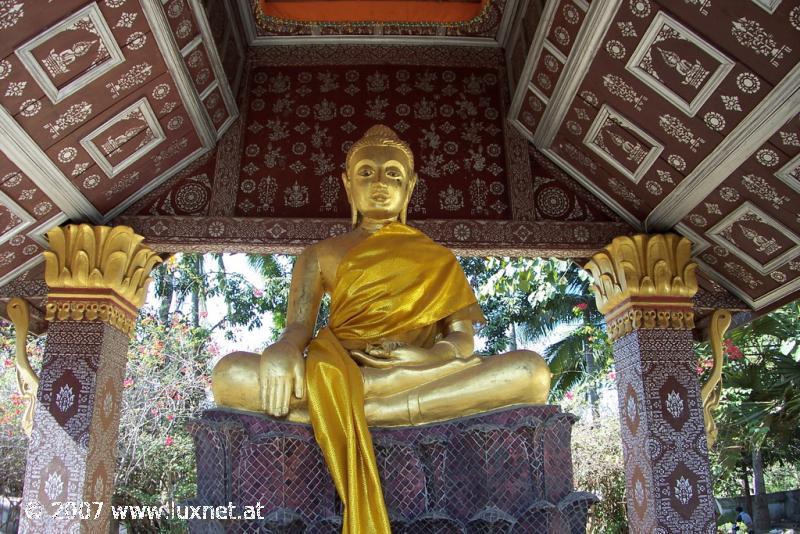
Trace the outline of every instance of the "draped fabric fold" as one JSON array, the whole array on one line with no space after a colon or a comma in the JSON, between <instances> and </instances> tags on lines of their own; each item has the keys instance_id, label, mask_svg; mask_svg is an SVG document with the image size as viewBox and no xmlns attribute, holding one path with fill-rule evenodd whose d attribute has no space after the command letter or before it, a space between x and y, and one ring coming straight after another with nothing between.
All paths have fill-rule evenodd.
<instances>
[{"instance_id":1,"label":"draped fabric fold","mask_svg":"<svg viewBox=\"0 0 800 534\"><path fill-rule=\"evenodd\" d=\"M449 250L435 243L419 231L399 223L392 223L379 230L349 251L340 263L332 296L329 324L309 345L306 372L310 416L316 439L321 449L337 490L345 506L342 532L346 534L379 534L391 532L371 438L364 413L364 391L361 371L339 340L381 341L435 323L457 312L467 311L466 316L477 322L483 320L474 295L458 262Z\"/></svg>"}]
</instances>

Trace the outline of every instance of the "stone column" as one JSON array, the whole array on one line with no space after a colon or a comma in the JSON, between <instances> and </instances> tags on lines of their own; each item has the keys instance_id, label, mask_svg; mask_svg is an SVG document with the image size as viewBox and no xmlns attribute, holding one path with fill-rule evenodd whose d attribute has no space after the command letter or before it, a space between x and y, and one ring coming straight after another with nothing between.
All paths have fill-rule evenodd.
<instances>
[{"instance_id":1,"label":"stone column","mask_svg":"<svg viewBox=\"0 0 800 534\"><path fill-rule=\"evenodd\" d=\"M49 325L28 453L22 505L21 532L108 532L115 470L121 399L129 337L133 331L139 307L144 303L151 269L161 261L129 227L110 227L82 224L56 228L47 233L51 250L45 252L45 280L49 288L46 315Z\"/></svg>"},{"instance_id":2,"label":"stone column","mask_svg":"<svg viewBox=\"0 0 800 534\"><path fill-rule=\"evenodd\" d=\"M694 326L692 297L698 289L695 274L697 265L691 261L691 241L674 234L616 237L607 248L595 254L585 267L593 276L597 307L605 316L609 335L612 340L617 375L621 429L626 477L626 490L629 525L632 533L715 533L715 515L702 405L691 330Z\"/></svg>"}]
</instances>

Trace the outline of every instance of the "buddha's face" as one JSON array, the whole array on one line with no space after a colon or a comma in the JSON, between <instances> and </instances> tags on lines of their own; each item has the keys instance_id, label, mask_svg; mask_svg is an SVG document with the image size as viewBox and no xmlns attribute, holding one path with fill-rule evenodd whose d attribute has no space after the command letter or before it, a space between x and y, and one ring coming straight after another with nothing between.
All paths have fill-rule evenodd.
<instances>
[{"instance_id":1,"label":"buddha's face","mask_svg":"<svg viewBox=\"0 0 800 534\"><path fill-rule=\"evenodd\" d=\"M397 217L405 207L414 185L416 178L404 153L398 148L386 146L365 146L353 154L351 166L342 177L350 200L362 216L377 219L385 219Z\"/></svg>"}]
</instances>

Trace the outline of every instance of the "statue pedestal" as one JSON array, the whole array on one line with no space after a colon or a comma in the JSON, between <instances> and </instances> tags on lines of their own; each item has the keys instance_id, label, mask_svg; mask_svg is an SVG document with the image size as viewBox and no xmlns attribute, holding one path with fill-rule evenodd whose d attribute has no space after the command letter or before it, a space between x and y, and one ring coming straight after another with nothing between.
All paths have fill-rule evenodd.
<instances>
[{"instance_id":1,"label":"statue pedestal","mask_svg":"<svg viewBox=\"0 0 800 534\"><path fill-rule=\"evenodd\" d=\"M460 533L464 532L543 533L584 533L589 508L598 499L590 493L573 491L572 466L570 444L574 416L561 412L558 406L537 406L506 409L471 417L418 427L371 429L386 502L394 533ZM341 528L341 506L310 426L279 421L264 416L214 408L188 424L196 445L198 495L189 505L236 505L235 513L244 513L244 507L261 505L260 520L190 520L190 532L291 532L338 533Z\"/></svg>"}]
</instances>

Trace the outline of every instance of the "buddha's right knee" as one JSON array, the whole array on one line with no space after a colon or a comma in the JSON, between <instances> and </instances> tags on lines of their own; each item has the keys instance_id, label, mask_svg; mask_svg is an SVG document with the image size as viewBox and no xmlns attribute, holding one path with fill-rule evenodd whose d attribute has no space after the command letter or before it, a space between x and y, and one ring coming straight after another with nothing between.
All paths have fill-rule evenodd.
<instances>
[{"instance_id":1,"label":"buddha's right knee","mask_svg":"<svg viewBox=\"0 0 800 534\"><path fill-rule=\"evenodd\" d=\"M552 374L545 360L538 353L527 350L519 350L507 354L506 357L510 360L510 364L517 370L519 380L518 384L523 388L526 402L538 404L545 404L547 400L551 384Z\"/></svg>"},{"instance_id":2,"label":"buddha's right knee","mask_svg":"<svg viewBox=\"0 0 800 534\"><path fill-rule=\"evenodd\" d=\"M212 372L211 381L211 387L215 403L220 406L253 411L260 411L260 406L259 391L260 393L259 372L260 355L248 352L235 352L226 355L216 364Z\"/></svg>"}]
</instances>

